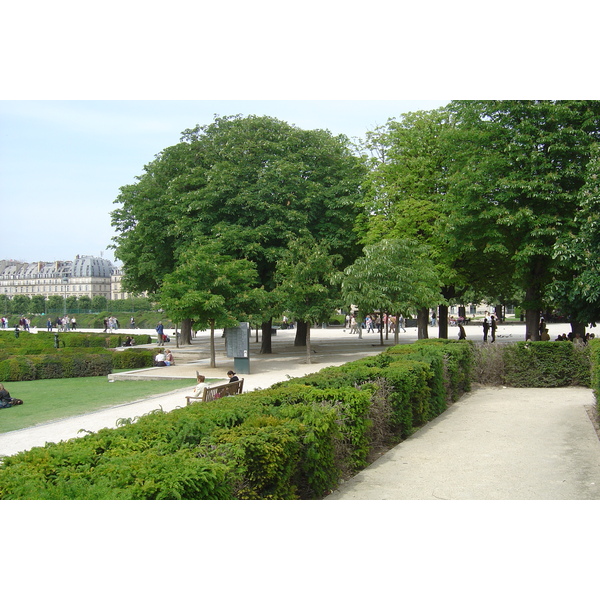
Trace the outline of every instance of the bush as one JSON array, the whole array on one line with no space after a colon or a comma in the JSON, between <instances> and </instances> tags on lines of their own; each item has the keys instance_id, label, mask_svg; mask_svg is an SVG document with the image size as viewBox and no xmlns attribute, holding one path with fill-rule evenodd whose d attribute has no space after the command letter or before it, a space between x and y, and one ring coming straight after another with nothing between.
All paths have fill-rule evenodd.
<instances>
[{"instance_id":1,"label":"bush","mask_svg":"<svg viewBox=\"0 0 600 600\"><path fill-rule=\"evenodd\" d=\"M590 371L591 367L588 346L580 346L567 342L519 342L506 346L504 351L505 373L505 385L513 387L541 387L590 386Z\"/></svg>"},{"instance_id":2,"label":"bush","mask_svg":"<svg viewBox=\"0 0 600 600\"><path fill-rule=\"evenodd\" d=\"M37 334L23 333L18 339L3 333L0 337L0 380L5 381L18 381L107 375L114 369L124 369L145 368L153 366L154 354L152 350L141 348L132 348L116 352L107 350L121 345L123 337L119 335L59 333L60 348L54 348L55 338L54 333L42 332ZM137 344L146 344L152 340L146 335L133 336Z\"/></svg>"}]
</instances>

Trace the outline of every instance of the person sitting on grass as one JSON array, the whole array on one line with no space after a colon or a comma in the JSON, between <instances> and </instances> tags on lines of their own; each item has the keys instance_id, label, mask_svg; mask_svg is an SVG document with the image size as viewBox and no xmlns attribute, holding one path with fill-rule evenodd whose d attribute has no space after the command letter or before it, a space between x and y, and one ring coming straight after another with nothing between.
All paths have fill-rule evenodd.
<instances>
[{"instance_id":1,"label":"person sitting on grass","mask_svg":"<svg viewBox=\"0 0 600 600\"><path fill-rule=\"evenodd\" d=\"M4 385L0 383L0 409L5 408L13 407L14 406L23 404L22 400L16 399L11 397L9 392L5 389Z\"/></svg>"},{"instance_id":2,"label":"person sitting on grass","mask_svg":"<svg viewBox=\"0 0 600 600\"><path fill-rule=\"evenodd\" d=\"M165 355L161 349L155 357L154 362L155 366L162 367L163 367L167 366L165 360Z\"/></svg>"},{"instance_id":3,"label":"person sitting on grass","mask_svg":"<svg viewBox=\"0 0 600 600\"><path fill-rule=\"evenodd\" d=\"M174 364L174 359L171 351L169 350L168 349L165 355L165 362L167 366L173 366Z\"/></svg>"}]
</instances>

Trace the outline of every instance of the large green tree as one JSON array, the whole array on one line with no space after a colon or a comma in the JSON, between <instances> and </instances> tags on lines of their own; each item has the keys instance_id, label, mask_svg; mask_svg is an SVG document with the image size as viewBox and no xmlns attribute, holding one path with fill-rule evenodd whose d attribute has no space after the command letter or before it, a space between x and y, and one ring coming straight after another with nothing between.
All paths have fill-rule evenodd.
<instances>
[{"instance_id":1,"label":"large green tree","mask_svg":"<svg viewBox=\"0 0 600 600\"><path fill-rule=\"evenodd\" d=\"M121 207L112 212L112 221L118 233L115 239L115 256L124 263L124 287L134 291L158 292L166 274L174 270L180 262L181 253L208 236L221 241L231 257L251 260L256 266L260 285L268 294L275 289L275 265L283 255L290 240L308 233L317 240L328 242L332 252L342 254L349 264L360 252L359 240L353 226L360 207L361 182L365 171L363 161L351 152L347 138L319 130L306 131L270 117L239 116L218 118L211 124L184 131L181 143L160 153L133 185L123 187L116 201ZM265 310L262 323L263 334L261 352L271 352L271 314Z\"/></svg>"},{"instance_id":2,"label":"large green tree","mask_svg":"<svg viewBox=\"0 0 600 600\"><path fill-rule=\"evenodd\" d=\"M553 284L550 291L551 298L557 309L570 319L577 333L584 334L583 325L600 321L600 146L595 146L586 171L585 183L579 194L579 209L575 217L575 230L563 232L555 244L553 257L556 261Z\"/></svg>"},{"instance_id":3,"label":"large green tree","mask_svg":"<svg viewBox=\"0 0 600 600\"><path fill-rule=\"evenodd\" d=\"M450 253L457 256L474 278L484 275L491 284L499 285L507 280L507 272L514 285L523 290L527 335L539 339L538 327L540 311L544 308L555 265L554 248L558 239L576 228L575 219L580 207L579 193L585 181L585 174L592 146L600 138L600 101L456 101L447 107L453 127L445 137L451 151L451 159L446 165L450 173L450 183L444 201L446 239Z\"/></svg>"},{"instance_id":4,"label":"large green tree","mask_svg":"<svg viewBox=\"0 0 600 600\"><path fill-rule=\"evenodd\" d=\"M210 365L213 369L216 365L215 342L215 327L234 327L238 321L249 321L252 314L260 310L262 298L261 290L257 286L257 274L254 264L244 259L234 259L226 255L218 243L208 241L203 244L182 253L181 262L173 272L165 276L160 291L160 300L168 315L177 322L190 319L199 329L210 329Z\"/></svg>"},{"instance_id":5,"label":"large green tree","mask_svg":"<svg viewBox=\"0 0 600 600\"><path fill-rule=\"evenodd\" d=\"M413 239L403 238L382 240L363 249L364 255L358 258L353 264L346 268L340 277L342 296L346 304L357 306L361 317L371 312L389 313L397 316L410 314L423 306L433 306L444 301L440 293L440 279L434 263L430 256L431 250ZM380 342L383 346L383 328L380 328ZM398 342L398 328L396 328L395 341Z\"/></svg>"},{"instance_id":6,"label":"large green tree","mask_svg":"<svg viewBox=\"0 0 600 600\"><path fill-rule=\"evenodd\" d=\"M442 109L403 114L398 118L390 118L386 125L367 133L364 147L370 154L370 171L365 184L365 201L367 209L360 219L362 238L367 245L382 239L409 238L428 245L440 277L443 293L448 300L454 297L457 281L453 257L447 250L439 230L443 207L442 200L446 187L446 149L442 141L444 132L450 127L447 112ZM429 311L427 305L417 309L419 337L426 337ZM447 337L447 307L445 303L440 305L440 337Z\"/></svg>"},{"instance_id":7,"label":"large green tree","mask_svg":"<svg viewBox=\"0 0 600 600\"><path fill-rule=\"evenodd\" d=\"M324 242L318 243L312 238L305 238L291 241L286 252L278 262L276 271L277 291L280 296L280 302L286 313L294 320L306 323L306 361L309 365L312 361L311 352L310 329L311 323L326 322L340 304L339 289L331 283L336 271L336 265L341 262L341 256L330 254L328 245Z\"/></svg>"}]
</instances>

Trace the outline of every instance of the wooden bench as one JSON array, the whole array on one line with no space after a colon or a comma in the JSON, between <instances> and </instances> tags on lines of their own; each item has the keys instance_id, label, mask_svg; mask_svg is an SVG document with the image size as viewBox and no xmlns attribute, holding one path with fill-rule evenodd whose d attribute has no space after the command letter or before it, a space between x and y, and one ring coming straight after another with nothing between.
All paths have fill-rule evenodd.
<instances>
[{"instance_id":1,"label":"wooden bench","mask_svg":"<svg viewBox=\"0 0 600 600\"><path fill-rule=\"evenodd\" d=\"M242 378L237 381L204 388L202 395L198 397L192 396L186 396L187 405L194 401L208 402L226 396L234 395L242 393L244 379Z\"/></svg>"}]
</instances>

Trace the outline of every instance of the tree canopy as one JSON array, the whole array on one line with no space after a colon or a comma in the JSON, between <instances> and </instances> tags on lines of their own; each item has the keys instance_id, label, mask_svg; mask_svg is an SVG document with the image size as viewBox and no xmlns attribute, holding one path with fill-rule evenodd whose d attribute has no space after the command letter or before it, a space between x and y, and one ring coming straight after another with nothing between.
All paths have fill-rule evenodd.
<instances>
[{"instance_id":1,"label":"tree canopy","mask_svg":"<svg viewBox=\"0 0 600 600\"><path fill-rule=\"evenodd\" d=\"M537 340L539 312L544 308L548 288L553 278L553 249L559 238L575 228L575 218L580 209L580 190L584 184L586 168L593 144L600 138L600 101L464 101L452 103L449 107L453 127L447 138L451 151L448 193L445 197L447 242L452 253L464 256L464 265L479 264L485 269L490 285L494 282L496 267L502 273L507 267L514 285L523 290L528 334Z\"/></svg>"},{"instance_id":2,"label":"tree canopy","mask_svg":"<svg viewBox=\"0 0 600 600\"><path fill-rule=\"evenodd\" d=\"M340 253L349 263L361 250L354 226L355 219L362 209L359 201L365 168L362 160L350 152L348 139L322 130L303 130L271 117L239 116L215 118L214 123L184 131L181 143L160 153L133 185L123 187L116 201L121 207L112 212L112 221L118 233L115 239L115 256L124 262L124 286L129 290L154 292L159 289L166 274L177 268L186 249L207 238L219 240L231 258L246 259L256 264L259 284L267 292L273 292L275 267L293 238L310 234L315 240L326 242L334 253ZM263 330L263 351L270 352L270 315L265 312Z\"/></svg>"},{"instance_id":3,"label":"tree canopy","mask_svg":"<svg viewBox=\"0 0 600 600\"><path fill-rule=\"evenodd\" d=\"M286 306L295 318L315 319L318 311L328 309L335 290L326 290L322 279L339 255L347 302L351 297L374 310L427 313L427 308L453 301L518 300L527 312L527 331L536 340L539 313L550 304L569 315L574 324L597 319L600 295L598 222L600 161L600 101L506 101L454 101L441 110L403 114L367 135L362 157L353 154L348 139L322 130L304 130L271 117L249 116L216 117L212 123L183 131L181 142L160 152L133 184L121 188L113 215L115 257L124 263L124 287L129 291L155 293L179 316L184 305L190 319L209 318L199 304L212 307L216 323L225 316L215 301L215 282L188 271L190 265L212 260L200 247L218 249L224 271L236 261L239 272L251 269L246 280L260 293L261 305L251 316L263 326L262 352L270 352L271 319Z\"/></svg>"},{"instance_id":4,"label":"tree canopy","mask_svg":"<svg viewBox=\"0 0 600 600\"><path fill-rule=\"evenodd\" d=\"M250 320L250 315L261 310L262 291L257 286L258 277L253 263L244 259L233 259L222 251L221 244L207 240L205 244L189 249L182 253L180 263L172 273L166 275L163 281L160 294L161 304L170 316L178 322L190 319L198 329L211 329L211 367L215 366L215 356L214 333L215 327L226 327L235 326L238 321Z\"/></svg>"}]
</instances>

